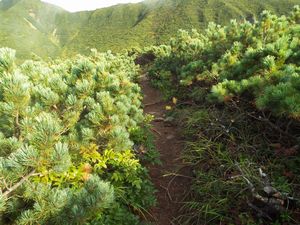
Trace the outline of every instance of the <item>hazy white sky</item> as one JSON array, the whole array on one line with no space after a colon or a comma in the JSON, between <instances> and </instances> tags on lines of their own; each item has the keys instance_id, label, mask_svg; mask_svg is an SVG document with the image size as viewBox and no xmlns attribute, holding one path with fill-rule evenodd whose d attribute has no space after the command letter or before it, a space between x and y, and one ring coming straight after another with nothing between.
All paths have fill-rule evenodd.
<instances>
[{"instance_id":1,"label":"hazy white sky","mask_svg":"<svg viewBox=\"0 0 300 225\"><path fill-rule=\"evenodd\" d=\"M141 0L42 0L42 1L57 5L69 11L73 12L77 11L90 10L106 7L118 4L119 3L135 3L143 1Z\"/></svg>"}]
</instances>

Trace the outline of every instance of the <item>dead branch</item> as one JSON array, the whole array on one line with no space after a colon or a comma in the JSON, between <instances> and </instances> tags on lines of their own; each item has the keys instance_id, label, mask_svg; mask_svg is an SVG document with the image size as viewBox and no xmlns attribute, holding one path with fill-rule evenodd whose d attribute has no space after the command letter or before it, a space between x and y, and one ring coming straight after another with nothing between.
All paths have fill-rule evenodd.
<instances>
[{"instance_id":1,"label":"dead branch","mask_svg":"<svg viewBox=\"0 0 300 225\"><path fill-rule=\"evenodd\" d=\"M35 170L32 171L27 175L23 177L20 181L11 187L6 190L3 194L4 197L6 198L10 197L10 196L12 193L14 191L19 187L31 177L37 175L35 172Z\"/></svg>"},{"instance_id":2,"label":"dead branch","mask_svg":"<svg viewBox=\"0 0 300 225\"><path fill-rule=\"evenodd\" d=\"M277 126L268 119L266 118L258 118L254 116L249 113L247 113L248 117L249 115L250 117L262 122L264 122L268 124L270 126L275 130L279 132L279 133L284 135L290 138L295 141L297 141L297 138L287 132L283 130L279 127Z\"/></svg>"}]
</instances>

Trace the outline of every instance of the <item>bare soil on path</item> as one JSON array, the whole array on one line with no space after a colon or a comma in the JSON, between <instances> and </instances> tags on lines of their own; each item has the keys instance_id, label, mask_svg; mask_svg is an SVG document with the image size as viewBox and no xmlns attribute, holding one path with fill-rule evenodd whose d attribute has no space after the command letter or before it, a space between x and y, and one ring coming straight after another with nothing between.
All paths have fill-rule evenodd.
<instances>
[{"instance_id":1,"label":"bare soil on path","mask_svg":"<svg viewBox=\"0 0 300 225\"><path fill-rule=\"evenodd\" d=\"M159 91L151 86L149 80L145 77L143 77L140 84L144 95L144 109L145 113L153 115L155 118L153 122L152 121L153 133L155 136L155 143L157 151L159 151L160 155L161 165L153 165L148 166L152 180L157 190L156 196L158 203L150 212L153 218L149 219L156 225L171 225L176 224L173 219L180 215L179 212L188 188L190 181L188 177L190 173L189 169L185 166L181 158L182 151L184 147L184 143L180 133L180 128L166 120L166 106L172 104L164 101Z\"/></svg>"}]
</instances>

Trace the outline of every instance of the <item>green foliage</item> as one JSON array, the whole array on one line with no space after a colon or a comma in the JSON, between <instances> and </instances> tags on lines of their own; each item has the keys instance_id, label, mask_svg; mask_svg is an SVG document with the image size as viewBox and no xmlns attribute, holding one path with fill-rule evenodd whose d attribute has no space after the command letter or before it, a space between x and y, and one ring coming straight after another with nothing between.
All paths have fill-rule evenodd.
<instances>
[{"instance_id":1,"label":"green foliage","mask_svg":"<svg viewBox=\"0 0 300 225\"><path fill-rule=\"evenodd\" d=\"M16 67L14 50L8 49L0 49L0 115L1 119L0 134L0 224L125 224L128 220L137 225L138 218L135 214L139 211L144 211L155 203L152 185L148 179L147 171L141 165L133 150L134 144L143 144L144 140L137 141L132 137L132 131L148 127L141 108L141 98L140 87L135 83L138 73L138 68L134 63L133 58L126 55L114 55L110 53L98 53L94 49L90 57L84 57L79 55L75 58L64 61L57 60L46 63L42 61L27 61ZM114 217L118 213L123 216Z\"/></svg>"},{"instance_id":2,"label":"green foliage","mask_svg":"<svg viewBox=\"0 0 300 225\"><path fill-rule=\"evenodd\" d=\"M227 26L222 26L211 23L202 35L196 31L189 32L181 30L175 38L171 39L168 46L154 47L145 51L152 52L157 58L150 74L157 86L165 90L167 96L172 96L176 90L178 95L192 97L197 100L197 92L200 86L211 87L211 92L208 96L210 100L221 102L227 102L234 98L243 97L250 102L255 101L257 107L262 110L268 110L277 116L284 116L296 118L300 117L299 73L300 69L299 58L300 27L299 23L300 11L299 7L295 6L293 11L288 17L284 16L278 17L265 10L261 15L261 19L253 23L246 22L239 24L234 20ZM191 91L186 93L186 88Z\"/></svg>"},{"instance_id":3,"label":"green foliage","mask_svg":"<svg viewBox=\"0 0 300 225\"><path fill-rule=\"evenodd\" d=\"M17 50L19 59L27 59L31 57L32 52L43 58L74 55L78 53L88 54L91 48L96 48L102 51L112 50L118 52L124 49L129 49L133 47L143 47L154 44L160 44L169 39L179 29L203 29L207 26L209 22L215 22L219 24L225 25L229 23L230 19L236 19L239 21L245 19L254 20L264 8L273 12L280 13L286 13L290 11L292 6L298 3L298 0L288 0L284 1L280 0L242 0L238 1L230 0L146 0L140 3L134 4L124 4L92 11L70 13L61 9L38 0L2 0L0 4L0 47L9 47Z\"/></svg>"},{"instance_id":4,"label":"green foliage","mask_svg":"<svg viewBox=\"0 0 300 225\"><path fill-rule=\"evenodd\" d=\"M298 186L300 181L299 172L299 127L300 105L299 72L300 8L296 5L289 16L276 16L267 11L263 12L259 20L247 21L239 23L235 20L225 27L211 22L204 32L180 30L177 35L164 45L145 48L144 55L151 55L154 60L150 67L149 75L154 85L161 89L167 98L178 97L178 103L173 112L184 131L184 136L187 141L183 156L185 161L191 168L193 172L192 184L190 188L190 195L186 200L181 213L175 223L189 225L200 224L299 224L299 219L297 214L299 194ZM269 187L282 197L277 198L268 192ZM295 200L287 200L288 196L294 196ZM285 206L285 202L293 203Z\"/></svg>"},{"instance_id":5,"label":"green foliage","mask_svg":"<svg viewBox=\"0 0 300 225\"><path fill-rule=\"evenodd\" d=\"M37 183L27 187L24 194L24 197L29 200L37 199L32 208L22 212L20 219L16 222L19 224L35 224L39 223L46 224L84 224L98 216L98 215L103 213L103 209L110 207L114 200L114 193L108 183L101 181L99 177L95 176L91 176L86 182L83 187L77 190L53 188L49 185L45 185Z\"/></svg>"}]
</instances>

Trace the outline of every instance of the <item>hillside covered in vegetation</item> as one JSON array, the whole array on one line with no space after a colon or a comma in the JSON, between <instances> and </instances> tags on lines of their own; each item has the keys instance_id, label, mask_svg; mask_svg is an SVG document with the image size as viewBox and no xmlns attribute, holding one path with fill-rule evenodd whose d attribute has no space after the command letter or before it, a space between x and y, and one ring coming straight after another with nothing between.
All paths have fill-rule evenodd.
<instances>
[{"instance_id":1,"label":"hillside covered in vegetation","mask_svg":"<svg viewBox=\"0 0 300 225\"><path fill-rule=\"evenodd\" d=\"M101 51L113 50L114 51L120 51L125 48L138 47L142 47L153 44L161 44L173 35L179 29L202 29L206 27L209 22L215 22L222 25L228 24L232 18L241 21L245 19L252 21L265 9L279 14L283 14L290 11L293 6L298 3L298 0L290 0L286 1L276 0L264 0L266 1L254 0L231 1L225 0L147 0L143 2L135 4L124 4L98 10L85 12L70 13L60 8L45 3L38 0L2 0L0 6L0 47L9 47L17 50L17 54L24 59L30 57L32 52L43 58L80 53L88 54L91 48L96 48Z\"/></svg>"}]
</instances>

